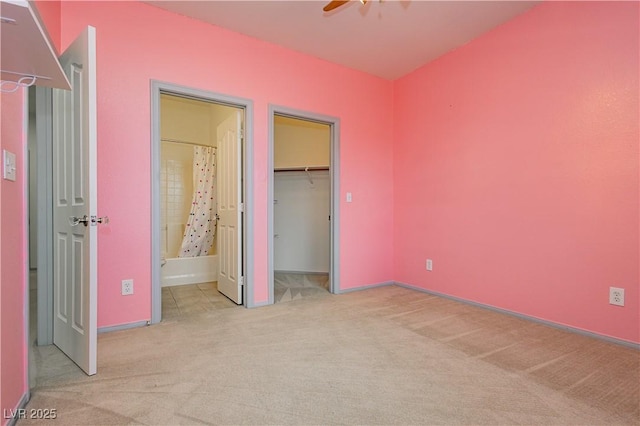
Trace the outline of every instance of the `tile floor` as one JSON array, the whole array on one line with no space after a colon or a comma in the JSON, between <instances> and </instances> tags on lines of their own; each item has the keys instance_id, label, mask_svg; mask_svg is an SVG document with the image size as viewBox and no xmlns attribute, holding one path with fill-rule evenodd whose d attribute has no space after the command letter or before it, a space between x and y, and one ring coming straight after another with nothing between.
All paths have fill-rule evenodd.
<instances>
[{"instance_id":1,"label":"tile floor","mask_svg":"<svg viewBox=\"0 0 640 426\"><path fill-rule=\"evenodd\" d=\"M181 317L220 309L233 308L239 306L218 291L216 282L207 282L195 284L166 287L162 287L162 321L175 320Z\"/></svg>"},{"instance_id":2,"label":"tile floor","mask_svg":"<svg viewBox=\"0 0 640 426\"><path fill-rule=\"evenodd\" d=\"M175 320L187 316L220 309L232 308L238 306L218 291L216 281L197 284L174 286L162 288L162 321ZM322 274L276 273L274 277L274 298L277 303L330 294L329 290L329 275Z\"/></svg>"},{"instance_id":3,"label":"tile floor","mask_svg":"<svg viewBox=\"0 0 640 426\"><path fill-rule=\"evenodd\" d=\"M274 275L274 299L276 303L302 299L305 298L321 296L329 294L329 278L328 274L315 274L293 273L286 273L276 272Z\"/></svg>"}]
</instances>

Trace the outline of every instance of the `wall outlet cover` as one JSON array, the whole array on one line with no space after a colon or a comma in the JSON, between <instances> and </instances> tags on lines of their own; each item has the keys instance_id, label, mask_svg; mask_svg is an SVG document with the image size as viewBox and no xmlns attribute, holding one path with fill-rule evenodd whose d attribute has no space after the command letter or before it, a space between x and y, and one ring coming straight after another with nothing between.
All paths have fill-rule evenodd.
<instances>
[{"instance_id":1,"label":"wall outlet cover","mask_svg":"<svg viewBox=\"0 0 640 426\"><path fill-rule=\"evenodd\" d=\"M131 295L134 293L133 280L134 279L124 279L126 280L122 280L121 294L124 295Z\"/></svg>"},{"instance_id":2,"label":"wall outlet cover","mask_svg":"<svg viewBox=\"0 0 640 426\"><path fill-rule=\"evenodd\" d=\"M624 288L610 287L609 298L609 303L613 305L620 306L624 306Z\"/></svg>"},{"instance_id":3,"label":"wall outlet cover","mask_svg":"<svg viewBox=\"0 0 640 426\"><path fill-rule=\"evenodd\" d=\"M433 263L432 259L427 259L426 262L426 270L428 271L432 271L433 269Z\"/></svg>"}]
</instances>

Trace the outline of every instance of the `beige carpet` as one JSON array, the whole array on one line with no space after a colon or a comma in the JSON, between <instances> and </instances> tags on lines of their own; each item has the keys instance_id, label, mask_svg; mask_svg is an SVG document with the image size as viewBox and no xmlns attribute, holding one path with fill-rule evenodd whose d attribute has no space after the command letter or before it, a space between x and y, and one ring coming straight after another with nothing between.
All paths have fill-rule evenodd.
<instances>
[{"instance_id":1,"label":"beige carpet","mask_svg":"<svg viewBox=\"0 0 640 426\"><path fill-rule=\"evenodd\" d=\"M38 375L29 408L56 408L59 424L467 424L567 424L582 425L639 424L640 353L635 350L395 286L390 286L335 296L303 299L250 310L239 308L210 311L153 326L99 335L98 375L87 378L53 347L37 348L35 355ZM18 424L44 424L40 421L22 421Z\"/></svg>"}]
</instances>

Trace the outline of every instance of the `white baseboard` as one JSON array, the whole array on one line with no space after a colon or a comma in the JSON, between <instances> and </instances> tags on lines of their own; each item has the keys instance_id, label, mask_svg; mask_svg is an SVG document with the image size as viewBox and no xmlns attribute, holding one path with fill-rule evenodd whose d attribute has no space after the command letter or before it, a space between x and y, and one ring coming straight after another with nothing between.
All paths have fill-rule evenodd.
<instances>
[{"instance_id":1,"label":"white baseboard","mask_svg":"<svg viewBox=\"0 0 640 426\"><path fill-rule=\"evenodd\" d=\"M28 389L21 398L14 411L8 412L3 412L3 419L7 420L6 426L14 426L18 420L24 419L28 419L26 408L26 406L30 399L31 395Z\"/></svg>"},{"instance_id":2,"label":"white baseboard","mask_svg":"<svg viewBox=\"0 0 640 426\"><path fill-rule=\"evenodd\" d=\"M338 289L335 294L343 294L352 292L365 290L374 288L388 286L397 284L393 281L385 281L387 282L376 283L368 285L353 288L343 289Z\"/></svg>"},{"instance_id":3,"label":"white baseboard","mask_svg":"<svg viewBox=\"0 0 640 426\"><path fill-rule=\"evenodd\" d=\"M146 326L150 324L150 321L140 321L136 322L117 325L98 328L98 334L129 329L134 328Z\"/></svg>"}]
</instances>

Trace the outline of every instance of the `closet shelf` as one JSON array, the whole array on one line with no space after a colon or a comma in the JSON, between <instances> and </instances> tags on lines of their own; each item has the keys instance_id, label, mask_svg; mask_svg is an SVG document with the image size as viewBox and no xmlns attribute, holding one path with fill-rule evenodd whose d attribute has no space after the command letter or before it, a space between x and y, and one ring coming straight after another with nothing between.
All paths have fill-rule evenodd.
<instances>
[{"instance_id":1,"label":"closet shelf","mask_svg":"<svg viewBox=\"0 0 640 426\"><path fill-rule=\"evenodd\" d=\"M21 86L26 87L34 85L70 90L71 86L59 63L54 50L43 27L28 2L23 0L14 0L8 1L2 0L1 5L0 32L2 41L0 78L3 86L11 86L10 90L3 89L3 91L13 91Z\"/></svg>"},{"instance_id":2,"label":"closet shelf","mask_svg":"<svg viewBox=\"0 0 640 426\"><path fill-rule=\"evenodd\" d=\"M274 168L274 172L306 172L310 184L313 185L314 183L312 178L311 171L326 171L330 170L328 166L306 166L304 167L278 168Z\"/></svg>"}]
</instances>

